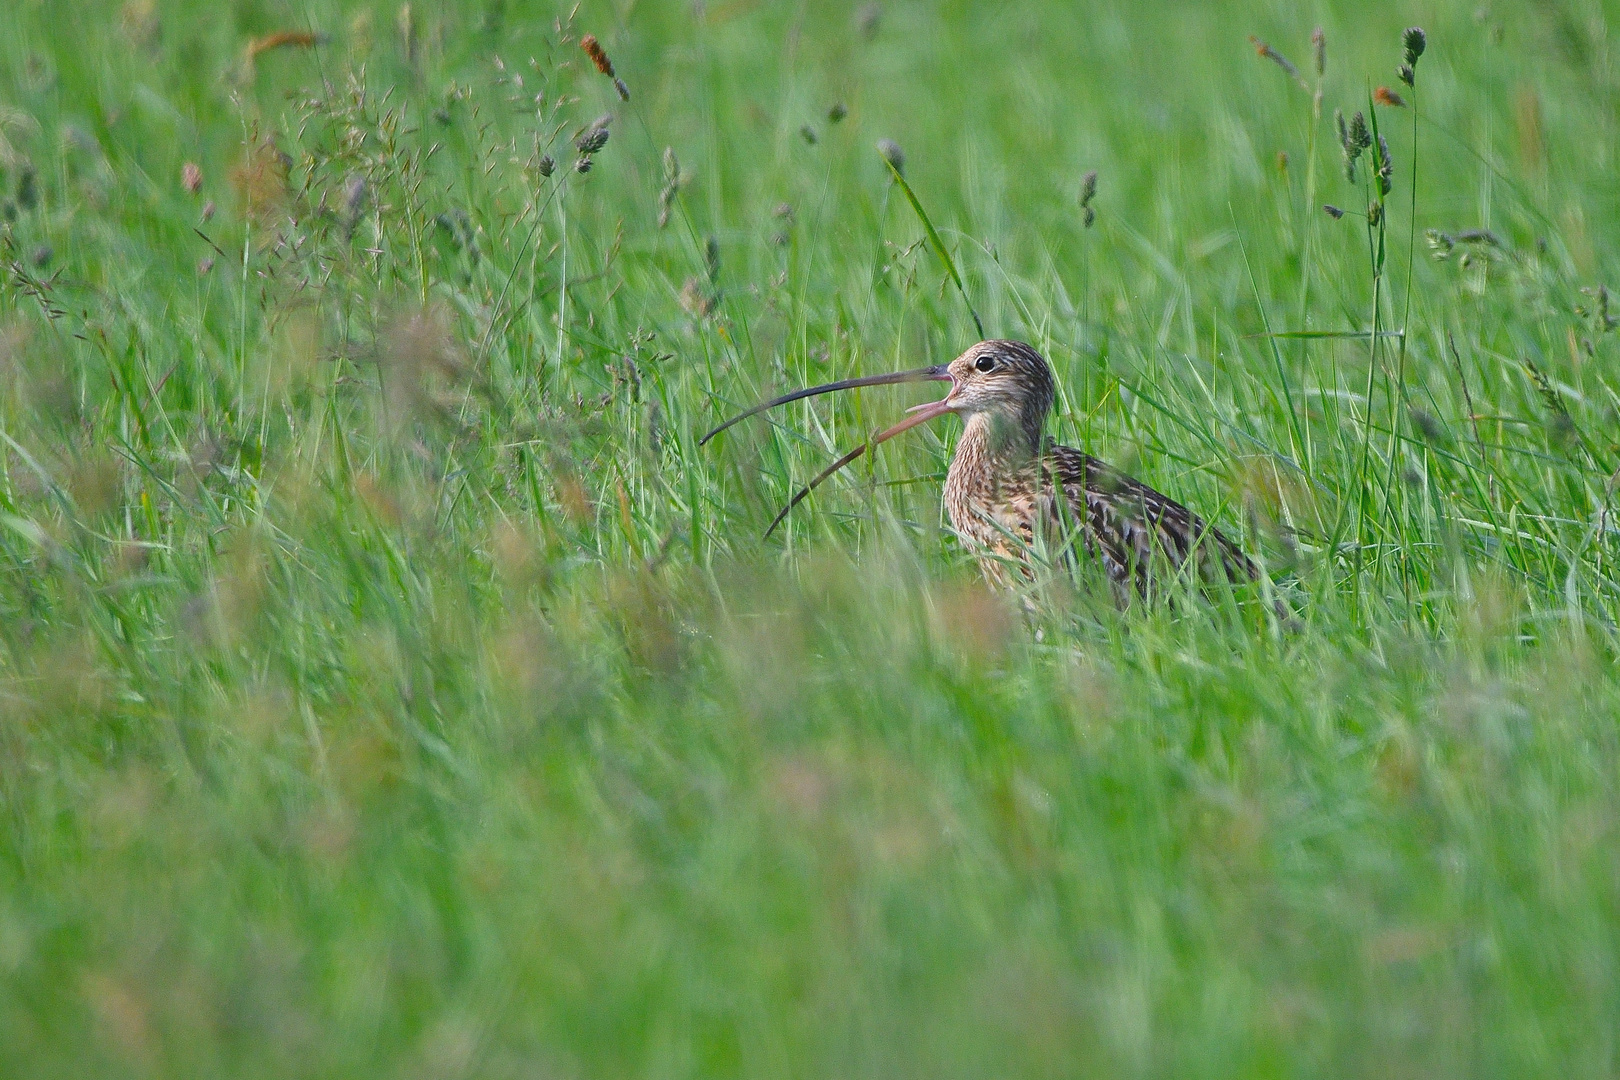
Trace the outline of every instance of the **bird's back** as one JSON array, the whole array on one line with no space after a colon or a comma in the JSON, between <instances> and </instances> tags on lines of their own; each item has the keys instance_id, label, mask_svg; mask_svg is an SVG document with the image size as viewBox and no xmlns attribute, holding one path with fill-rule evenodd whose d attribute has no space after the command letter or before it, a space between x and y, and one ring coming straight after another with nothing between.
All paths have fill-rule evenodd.
<instances>
[{"instance_id":1,"label":"bird's back","mask_svg":"<svg viewBox=\"0 0 1620 1080\"><path fill-rule=\"evenodd\" d=\"M1183 505L1092 456L1060 444L1048 443L1042 456L1013 468L971 459L954 461L945 487L946 510L956 531L980 556L991 579L1009 585L1009 566L1022 566L1026 577L1031 554L1043 551L1068 559L1080 549L1100 564L1118 592L1148 594L1167 571L1174 576L1192 558L1203 581L1241 583L1257 579L1259 570L1234 542Z\"/></svg>"}]
</instances>

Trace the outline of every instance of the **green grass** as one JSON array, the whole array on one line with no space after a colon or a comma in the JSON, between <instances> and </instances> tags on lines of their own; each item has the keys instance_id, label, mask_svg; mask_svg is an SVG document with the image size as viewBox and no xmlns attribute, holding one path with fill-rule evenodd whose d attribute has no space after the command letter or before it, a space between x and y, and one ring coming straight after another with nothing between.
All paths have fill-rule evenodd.
<instances>
[{"instance_id":1,"label":"green grass","mask_svg":"<svg viewBox=\"0 0 1620 1080\"><path fill-rule=\"evenodd\" d=\"M7 1076L1609 1076L1620 1070L1620 676L1616 676L1620 344L1614 179L1620 81L1600 3L1363 5L886 3L869 29L842 4L588 3L576 13L525 0L364 4L322 0L12 0L0 62L0 1074ZM798 404L697 448L696 437L734 408L791 385L949 360L974 339L972 318L874 144L898 141L908 177L989 333L1034 342L1062 379L1053 430L1197 508L1263 558L1301 623L1281 630L1258 601L1119 611L1051 586L1024 610L986 592L939 515L951 424L887 445L815 492L768 543L758 537L791 491L922 393L882 389ZM1333 120L1390 84L1417 109L1376 111L1394 166L1381 224L1368 228L1368 161L1346 182ZM1403 25L1429 30L1415 91L1395 81ZM615 117L589 174L574 172L574 134L602 113ZM633 96L624 104L576 44L598 35ZM250 40L287 29L326 36L246 59ZM1308 91L1246 43L1254 32L1300 65ZM1309 36L1321 24L1328 50L1319 117ZM1077 193L1097 169L1096 224L1084 228Z\"/></svg>"}]
</instances>

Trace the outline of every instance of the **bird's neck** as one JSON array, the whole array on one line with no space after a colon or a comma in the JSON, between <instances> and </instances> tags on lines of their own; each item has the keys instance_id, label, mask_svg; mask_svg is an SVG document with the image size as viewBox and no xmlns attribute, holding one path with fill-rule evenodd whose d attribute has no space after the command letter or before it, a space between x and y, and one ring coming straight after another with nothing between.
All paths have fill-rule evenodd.
<instances>
[{"instance_id":1,"label":"bird's neck","mask_svg":"<svg viewBox=\"0 0 1620 1080\"><path fill-rule=\"evenodd\" d=\"M1030 433L1022 424L991 412L981 412L968 416L947 477L948 484L960 488L982 485L1000 475L1011 473L1035 458L1040 438L1040 432Z\"/></svg>"}]
</instances>

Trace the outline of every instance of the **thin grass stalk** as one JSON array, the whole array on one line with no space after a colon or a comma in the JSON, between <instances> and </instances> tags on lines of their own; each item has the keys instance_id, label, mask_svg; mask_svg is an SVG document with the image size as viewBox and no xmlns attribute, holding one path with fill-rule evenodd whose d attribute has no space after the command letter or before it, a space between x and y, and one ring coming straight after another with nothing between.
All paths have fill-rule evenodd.
<instances>
[{"instance_id":1,"label":"thin grass stalk","mask_svg":"<svg viewBox=\"0 0 1620 1080\"><path fill-rule=\"evenodd\" d=\"M968 309L980 339L984 340L986 336L981 320L966 292L954 261L945 247L938 233L917 197L894 162L885 157L884 161L898 185L923 224L927 238L936 255L943 264Z\"/></svg>"},{"instance_id":2,"label":"thin grass stalk","mask_svg":"<svg viewBox=\"0 0 1620 1080\"><path fill-rule=\"evenodd\" d=\"M1406 333L1411 304L1412 288L1411 279L1415 249L1415 186L1411 195L1406 295L1402 326L1398 333L1400 340L1393 392L1386 395L1391 411L1387 464L1382 491L1385 514L1393 514L1392 492L1396 491L1395 476L1403 421L1409 410L1404 374L1407 345ZM1387 234L1387 212L1380 212L1379 267L1382 274ZM1384 143L1378 132L1377 110L1373 101L1369 100L1368 114L1375 142L1382 155ZM1410 603L1410 575L1402 571L1403 594ZM1402 548L1402 564L1404 568L1408 544ZM1382 541L1375 559L1381 560ZM1414 185L1416 164L1414 129ZM1379 205L1383 207L1383 195L1379 194ZM1386 382L1390 376L1386 369Z\"/></svg>"},{"instance_id":3,"label":"thin grass stalk","mask_svg":"<svg viewBox=\"0 0 1620 1080\"><path fill-rule=\"evenodd\" d=\"M1303 230L1301 237L1300 260L1300 292L1298 325L1303 331L1307 324L1309 305L1312 242L1315 238L1318 226L1316 219L1317 150L1323 98L1324 71L1319 63L1315 68L1316 74L1308 131ZM1308 408L1304 410L1303 435L1305 442L1300 451L1302 465L1309 471L1313 469L1314 456L1310 442L1310 415ZM1302 371L1308 359L1309 345L1302 340L1299 347L1298 362Z\"/></svg>"},{"instance_id":4,"label":"thin grass stalk","mask_svg":"<svg viewBox=\"0 0 1620 1080\"><path fill-rule=\"evenodd\" d=\"M1376 224L1369 219L1366 225L1372 274L1372 313L1369 343L1369 368L1365 393L1363 433L1360 461L1357 471L1357 486L1359 501L1356 535L1355 586L1352 602L1352 617L1359 617L1366 532L1371 491L1368 482L1368 473L1373 425L1373 396L1379 364L1378 357L1382 315L1381 294L1386 245L1387 218L1381 211L1381 196L1377 203L1380 208ZM1374 111L1370 92L1368 98L1368 112ZM1370 192L1372 187L1370 178L1363 187ZM1374 200L1369 199L1369 206L1374 205ZM1380 555L1375 551L1375 563ZM1374 129L1376 138L1376 119Z\"/></svg>"},{"instance_id":5,"label":"thin grass stalk","mask_svg":"<svg viewBox=\"0 0 1620 1080\"><path fill-rule=\"evenodd\" d=\"M1228 209L1231 216L1245 267L1271 350L1282 387L1290 426L1290 436L1293 443L1292 456L1296 465L1304 460L1305 447L1304 438L1293 399L1291 388L1276 337L1271 332L1268 313L1247 255L1247 250L1236 222L1235 211L1229 202Z\"/></svg>"}]
</instances>

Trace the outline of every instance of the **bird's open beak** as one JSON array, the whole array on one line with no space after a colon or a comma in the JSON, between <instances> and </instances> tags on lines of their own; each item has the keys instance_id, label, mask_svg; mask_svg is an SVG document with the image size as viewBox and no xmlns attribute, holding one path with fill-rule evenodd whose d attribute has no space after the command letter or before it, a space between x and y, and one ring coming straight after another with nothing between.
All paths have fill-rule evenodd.
<instances>
[{"instance_id":1,"label":"bird's open beak","mask_svg":"<svg viewBox=\"0 0 1620 1080\"><path fill-rule=\"evenodd\" d=\"M892 373L848 379L797 390L766 401L734 416L705 434L699 441L700 447L716 435L741 421L780 405L813 396L843 390L868 386L887 385L916 381L947 380L951 378L945 365L927 367ZM890 429L893 435L907 428L899 426L898 430ZM877 441L890 437L891 433L885 433ZM913 426L909 421L906 426Z\"/></svg>"},{"instance_id":2,"label":"bird's open beak","mask_svg":"<svg viewBox=\"0 0 1620 1080\"><path fill-rule=\"evenodd\" d=\"M779 513L764 534L768 538L792 509L823 481L860 456L868 449L937 417L954 410L955 383L945 364L887 374L850 379L799 390L770 400L737 415L709 432L699 442L700 446L717 434L742 420L779 405L815 395L851 388L919 381L953 381L953 388L942 399L910 408L906 419L876 434L869 440L842 456L803 487Z\"/></svg>"}]
</instances>

